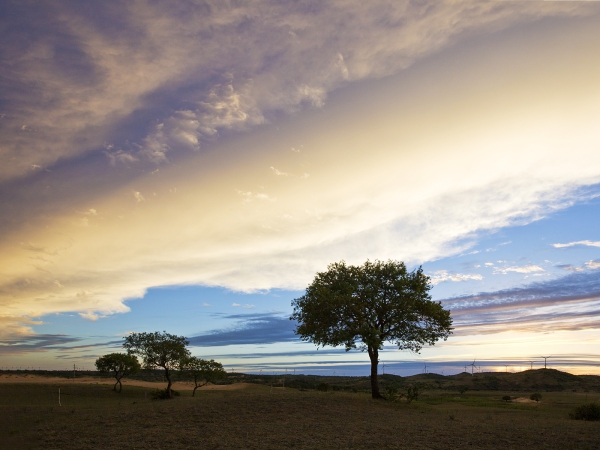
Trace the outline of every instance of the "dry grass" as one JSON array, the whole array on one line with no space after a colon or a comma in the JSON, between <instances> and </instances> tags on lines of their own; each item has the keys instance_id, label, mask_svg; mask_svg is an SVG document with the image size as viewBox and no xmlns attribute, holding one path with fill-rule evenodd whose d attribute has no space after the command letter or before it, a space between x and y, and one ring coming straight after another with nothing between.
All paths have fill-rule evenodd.
<instances>
[{"instance_id":1,"label":"dry grass","mask_svg":"<svg viewBox=\"0 0 600 450\"><path fill-rule=\"evenodd\" d=\"M149 389L129 386L120 394L115 394L105 385L59 384L0 384L0 412L4 418L0 425L1 446L8 448L81 449L140 449L145 448L194 449L276 449L287 448L310 449L370 448L383 449L437 449L460 448L483 449L507 448L566 449L596 449L600 447L599 423L569 420L568 413L575 405L585 402L584 394L566 393L545 393L541 404L504 403L499 398L506 393L488 392L460 394L437 391L429 391L418 401L410 404L374 401L366 394L285 390L252 385L240 390L198 392L194 399L188 391L172 401L154 401L144 398ZM62 393L62 408L57 403L58 386Z\"/></svg>"}]
</instances>

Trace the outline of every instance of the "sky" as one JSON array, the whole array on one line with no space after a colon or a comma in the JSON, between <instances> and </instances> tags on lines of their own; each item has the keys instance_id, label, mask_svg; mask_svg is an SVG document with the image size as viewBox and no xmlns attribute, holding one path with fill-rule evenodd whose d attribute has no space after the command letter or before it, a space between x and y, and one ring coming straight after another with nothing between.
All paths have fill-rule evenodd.
<instances>
[{"instance_id":1,"label":"sky","mask_svg":"<svg viewBox=\"0 0 600 450\"><path fill-rule=\"evenodd\" d=\"M421 266L432 282L431 296L451 311L455 328L452 337L414 355L387 345L381 354L382 372L408 375L424 372L515 371L542 367L545 355L549 366L574 373L600 374L600 61L600 2L586 1L277 1L78 1L3 2L0 26L0 368L92 368L96 357L122 349L123 336L131 332L164 331L188 337L193 355L220 360L228 371L368 375L367 354L301 342L294 333L291 302L333 261L359 265L368 260L403 260L411 270Z\"/></svg>"}]
</instances>

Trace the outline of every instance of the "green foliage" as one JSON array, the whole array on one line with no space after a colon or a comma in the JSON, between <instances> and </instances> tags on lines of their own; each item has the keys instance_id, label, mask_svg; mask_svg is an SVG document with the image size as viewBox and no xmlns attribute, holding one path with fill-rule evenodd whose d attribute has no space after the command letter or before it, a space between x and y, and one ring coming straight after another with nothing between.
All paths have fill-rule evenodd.
<instances>
[{"instance_id":1,"label":"green foliage","mask_svg":"<svg viewBox=\"0 0 600 450\"><path fill-rule=\"evenodd\" d=\"M510 402L512 399L512 397L508 395L505 395L501 398L506 402Z\"/></svg>"},{"instance_id":2,"label":"green foliage","mask_svg":"<svg viewBox=\"0 0 600 450\"><path fill-rule=\"evenodd\" d=\"M181 361L190 354L186 347L189 343L185 337L173 335L165 332L139 333L134 332L124 338L123 347L127 350L128 354L132 354L140 356L146 369L162 368L165 369L176 369Z\"/></svg>"},{"instance_id":3,"label":"green foliage","mask_svg":"<svg viewBox=\"0 0 600 450\"><path fill-rule=\"evenodd\" d=\"M385 390L385 397L387 400L394 401L399 401L403 396L400 392L398 388L395 386L387 386Z\"/></svg>"},{"instance_id":4,"label":"green foliage","mask_svg":"<svg viewBox=\"0 0 600 450\"><path fill-rule=\"evenodd\" d=\"M292 301L294 311L290 319L299 322L295 332L304 340L318 345L345 346L347 351L358 348L369 353L371 364L372 396L381 399L377 382L378 353L386 342L393 342L402 350L419 352L424 345L433 345L440 339L447 339L452 331L450 312L444 309L440 303L431 300L429 279L420 268L409 273L403 262L389 260L385 262L377 261L373 262L367 261L363 266L350 266L343 262L331 264L326 272L319 272L306 290L305 295Z\"/></svg>"},{"instance_id":5,"label":"green foliage","mask_svg":"<svg viewBox=\"0 0 600 450\"><path fill-rule=\"evenodd\" d=\"M461 394L464 394L468 389L468 387L466 386L461 386L458 388L458 392Z\"/></svg>"},{"instance_id":6,"label":"green foliage","mask_svg":"<svg viewBox=\"0 0 600 450\"><path fill-rule=\"evenodd\" d=\"M294 312L291 318L299 323L296 332L304 340L320 345L345 346L347 350L357 348L357 342L364 351L368 348L382 349L384 342L395 342L399 349L417 352L426 344L433 345L438 339L446 339L452 331L450 312L443 309L440 303L431 301L429 279L420 269L408 273L404 263L395 261L368 261L362 266L347 266L344 261L328 265L328 270L317 274L312 284L307 287L305 295L293 301Z\"/></svg>"},{"instance_id":7,"label":"green foliage","mask_svg":"<svg viewBox=\"0 0 600 450\"><path fill-rule=\"evenodd\" d=\"M124 339L123 347L127 350L128 354L141 356L145 369L163 368L168 382L167 391L170 394L172 382L170 372L179 368L180 362L191 356L186 347L189 343L185 337L170 334L163 331L162 333L158 332L148 333L144 332L140 333L132 333Z\"/></svg>"},{"instance_id":8,"label":"green foliage","mask_svg":"<svg viewBox=\"0 0 600 450\"><path fill-rule=\"evenodd\" d=\"M600 421L600 405L596 403L588 403L579 406L575 408L573 412L569 413L570 418L576 420L596 421Z\"/></svg>"},{"instance_id":9,"label":"green foliage","mask_svg":"<svg viewBox=\"0 0 600 450\"><path fill-rule=\"evenodd\" d=\"M116 392L117 383L119 386L118 392L120 393L122 389L121 379L126 376L134 374L140 371L141 367L135 355L115 353L111 353L98 358L95 363L97 370L101 372L112 372L116 380L116 382L113 388Z\"/></svg>"},{"instance_id":10,"label":"green foliage","mask_svg":"<svg viewBox=\"0 0 600 450\"><path fill-rule=\"evenodd\" d=\"M420 392L420 388L421 386L417 383L413 384L412 384L407 387L407 392L406 394L407 402L410 403L414 400L418 400Z\"/></svg>"},{"instance_id":11,"label":"green foliage","mask_svg":"<svg viewBox=\"0 0 600 450\"><path fill-rule=\"evenodd\" d=\"M181 374L185 377L193 379L195 386L193 392L194 397L196 389L210 383L214 383L223 379L226 377L226 372L223 367L222 364L213 360L205 360L197 357L187 356L179 363Z\"/></svg>"},{"instance_id":12,"label":"green foliage","mask_svg":"<svg viewBox=\"0 0 600 450\"><path fill-rule=\"evenodd\" d=\"M531 393L530 398L532 400L538 402L541 400L542 396L540 393L537 392L532 394Z\"/></svg>"},{"instance_id":13,"label":"green foliage","mask_svg":"<svg viewBox=\"0 0 600 450\"><path fill-rule=\"evenodd\" d=\"M330 390L330 385L327 383L321 383L317 386L317 390L324 392L326 392Z\"/></svg>"}]
</instances>

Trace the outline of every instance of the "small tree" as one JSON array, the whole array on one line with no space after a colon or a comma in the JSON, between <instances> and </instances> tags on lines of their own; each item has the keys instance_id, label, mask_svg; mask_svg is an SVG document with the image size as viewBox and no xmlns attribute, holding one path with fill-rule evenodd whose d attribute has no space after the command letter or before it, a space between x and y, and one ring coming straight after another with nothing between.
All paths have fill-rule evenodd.
<instances>
[{"instance_id":1,"label":"small tree","mask_svg":"<svg viewBox=\"0 0 600 450\"><path fill-rule=\"evenodd\" d=\"M196 357L190 356L181 361L180 368L183 374L187 374L193 378L194 382L193 396L195 396L195 392L198 388L206 385L209 383L214 383L226 377L226 372L223 367L222 364L213 360L206 360Z\"/></svg>"},{"instance_id":2,"label":"small tree","mask_svg":"<svg viewBox=\"0 0 600 450\"><path fill-rule=\"evenodd\" d=\"M538 402L541 400L542 396L541 394L536 392L536 393L531 394L530 397L531 400Z\"/></svg>"},{"instance_id":3,"label":"small tree","mask_svg":"<svg viewBox=\"0 0 600 450\"><path fill-rule=\"evenodd\" d=\"M426 344L433 345L439 339L447 339L452 330L450 312L444 309L439 302L432 301L429 292L431 286L428 278L420 268L409 273L403 263L396 261L367 261L363 266L347 266L344 261L328 265L328 270L317 274L312 283L307 287L305 295L292 301L294 312L290 319L299 322L295 332L304 340L320 345L345 346L346 352L359 346L362 351L368 351L371 363L371 382L372 398L383 399L378 387L378 353L386 342L394 342L399 349L417 352Z\"/></svg>"},{"instance_id":4,"label":"small tree","mask_svg":"<svg viewBox=\"0 0 600 450\"><path fill-rule=\"evenodd\" d=\"M134 355L117 353L111 353L98 358L95 363L97 370L101 372L112 372L116 380L113 390L120 393L122 389L121 378L134 374L140 371L141 367L137 359ZM119 390L115 389L119 384Z\"/></svg>"},{"instance_id":5,"label":"small tree","mask_svg":"<svg viewBox=\"0 0 600 450\"><path fill-rule=\"evenodd\" d=\"M172 387L171 371L177 370L181 361L190 356L190 354L186 347L189 343L185 337L170 334L163 331L162 333L158 332L148 333L144 332L140 333L132 333L124 339L123 347L127 350L128 354L135 355L139 355L142 359L144 368L149 369L162 368L168 383L166 390L167 397L172 399L171 385Z\"/></svg>"}]
</instances>

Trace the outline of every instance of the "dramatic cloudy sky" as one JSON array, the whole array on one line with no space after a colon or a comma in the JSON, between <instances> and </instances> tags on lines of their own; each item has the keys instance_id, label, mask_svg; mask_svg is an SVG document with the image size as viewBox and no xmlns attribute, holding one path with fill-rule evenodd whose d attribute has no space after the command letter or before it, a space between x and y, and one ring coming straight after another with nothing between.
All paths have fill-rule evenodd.
<instances>
[{"instance_id":1,"label":"dramatic cloudy sky","mask_svg":"<svg viewBox=\"0 0 600 450\"><path fill-rule=\"evenodd\" d=\"M300 343L293 333L290 302L332 261L361 264L368 259L400 259L413 269L421 264L434 283L432 295L452 311L457 330L449 340L415 355L386 348L382 357L388 371L405 374L428 370L455 374L476 359L483 370L516 370L539 365L543 354L553 366L577 373L600 373L600 57L600 3L583 1L385 0L282 1L270 0L102 1L4 1L0 16L0 366L61 368L74 365L90 368L98 355L117 350L127 332L164 330L189 337L194 355L216 358L235 370L366 373L366 355Z\"/></svg>"}]
</instances>

